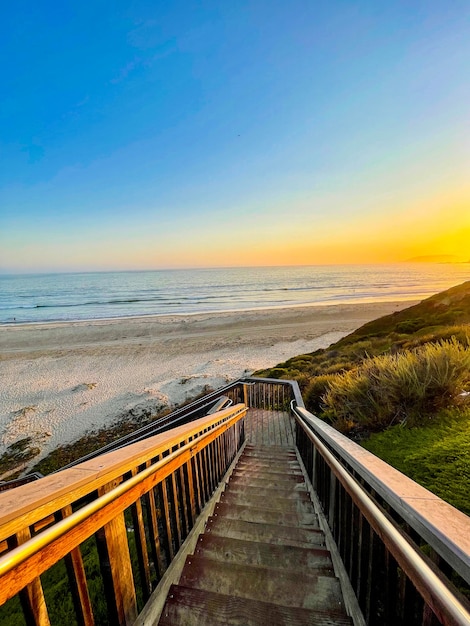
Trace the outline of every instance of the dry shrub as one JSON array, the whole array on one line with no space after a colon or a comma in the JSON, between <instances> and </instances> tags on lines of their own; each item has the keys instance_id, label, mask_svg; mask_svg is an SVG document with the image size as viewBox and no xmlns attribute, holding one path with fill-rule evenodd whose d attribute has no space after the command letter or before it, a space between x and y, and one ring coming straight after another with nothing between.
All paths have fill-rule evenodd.
<instances>
[{"instance_id":1,"label":"dry shrub","mask_svg":"<svg viewBox=\"0 0 470 626\"><path fill-rule=\"evenodd\" d=\"M308 410L315 414L323 412L324 408L322 399L329 388L330 383L336 379L338 375L332 374L321 375L316 376L312 379L303 393L305 404Z\"/></svg>"},{"instance_id":2,"label":"dry shrub","mask_svg":"<svg viewBox=\"0 0 470 626\"><path fill-rule=\"evenodd\" d=\"M330 382L322 401L326 408L325 412L337 427L344 430L354 423L372 430L381 430L397 422L406 423L411 426L423 425L441 408L453 404L469 382L470 378L470 350L453 338L451 340L428 344L404 353L380 356L366 360L361 366L348 372L335 376Z\"/></svg>"}]
</instances>

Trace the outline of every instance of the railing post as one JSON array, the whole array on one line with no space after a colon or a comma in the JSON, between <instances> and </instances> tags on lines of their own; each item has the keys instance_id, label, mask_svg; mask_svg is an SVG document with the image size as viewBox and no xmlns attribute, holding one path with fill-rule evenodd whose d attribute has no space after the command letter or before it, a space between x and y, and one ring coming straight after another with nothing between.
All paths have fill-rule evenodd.
<instances>
[{"instance_id":1,"label":"railing post","mask_svg":"<svg viewBox=\"0 0 470 626\"><path fill-rule=\"evenodd\" d=\"M249 405L249 400L248 387L249 387L245 382L243 385L243 402L247 408Z\"/></svg>"},{"instance_id":2,"label":"railing post","mask_svg":"<svg viewBox=\"0 0 470 626\"><path fill-rule=\"evenodd\" d=\"M98 545L102 556L100 560L104 579L108 605L111 615L114 613L114 623L120 626L131 626L137 618L137 608L134 581L130 557L124 513L120 513L112 520L106 524L97 533ZM102 495L117 485L109 483L98 490L98 494Z\"/></svg>"},{"instance_id":3,"label":"railing post","mask_svg":"<svg viewBox=\"0 0 470 626\"><path fill-rule=\"evenodd\" d=\"M336 510L335 512L336 494L336 488L337 482L336 477L330 469L330 489L329 494L328 517L328 523L334 534L335 524L335 516Z\"/></svg>"},{"instance_id":4,"label":"railing post","mask_svg":"<svg viewBox=\"0 0 470 626\"><path fill-rule=\"evenodd\" d=\"M38 576L20 592L20 600L27 623L36 626L50 626L50 622L40 579ZM16 534L16 538L18 545L24 543L30 539L31 535L29 528L20 531Z\"/></svg>"}]
</instances>

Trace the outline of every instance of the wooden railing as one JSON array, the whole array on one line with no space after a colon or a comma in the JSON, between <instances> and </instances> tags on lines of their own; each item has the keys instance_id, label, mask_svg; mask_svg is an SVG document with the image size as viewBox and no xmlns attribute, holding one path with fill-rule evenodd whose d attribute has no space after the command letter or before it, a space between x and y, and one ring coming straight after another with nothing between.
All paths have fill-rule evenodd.
<instances>
[{"instance_id":1,"label":"wooden railing","mask_svg":"<svg viewBox=\"0 0 470 626\"><path fill-rule=\"evenodd\" d=\"M358 602L365 623L370 626L433 626L438 624L470 626L470 605L464 594L470 597L470 519L459 511L353 442L305 410L301 401L292 406L296 421L296 443L313 487L313 497L317 498L337 547L350 584Z\"/></svg>"},{"instance_id":2,"label":"wooden railing","mask_svg":"<svg viewBox=\"0 0 470 626\"><path fill-rule=\"evenodd\" d=\"M192 527L196 518L213 493L244 440L245 405L240 404L89 461L0 495L0 623L8 624L13 614L17 624L19 608L24 612L24 623L39 626L73 624L132 624L161 578Z\"/></svg>"},{"instance_id":3,"label":"wooden railing","mask_svg":"<svg viewBox=\"0 0 470 626\"><path fill-rule=\"evenodd\" d=\"M432 626L436 624L470 626L470 607L465 595L470 598L470 519L307 412L296 382L248 378L233 383L175 415L178 420L190 419L221 395L228 396L235 406L82 463L74 467L0 495L0 606L0 623L9 624L8 615L24 611L26 625L132 624L161 578L243 442L245 407L283 412L290 405L295 424L297 447L315 491L311 492L325 516L325 529L336 543L350 590L357 600L358 616L354 623L375 626Z\"/></svg>"}]
</instances>

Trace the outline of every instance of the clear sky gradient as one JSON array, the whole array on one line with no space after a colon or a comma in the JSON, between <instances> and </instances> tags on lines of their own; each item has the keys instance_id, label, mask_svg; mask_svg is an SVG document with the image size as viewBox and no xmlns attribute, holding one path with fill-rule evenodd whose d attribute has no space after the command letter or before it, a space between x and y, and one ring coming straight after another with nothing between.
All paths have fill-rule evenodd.
<instances>
[{"instance_id":1,"label":"clear sky gradient","mask_svg":"<svg viewBox=\"0 0 470 626\"><path fill-rule=\"evenodd\" d=\"M314 0L120 1L84 0L73 2L19 0L2 6L0 49L2 69L0 91L0 271L44 271L334 263L395 262L422 255L447 254L470 259L470 4L468 0L378 1Z\"/></svg>"}]
</instances>

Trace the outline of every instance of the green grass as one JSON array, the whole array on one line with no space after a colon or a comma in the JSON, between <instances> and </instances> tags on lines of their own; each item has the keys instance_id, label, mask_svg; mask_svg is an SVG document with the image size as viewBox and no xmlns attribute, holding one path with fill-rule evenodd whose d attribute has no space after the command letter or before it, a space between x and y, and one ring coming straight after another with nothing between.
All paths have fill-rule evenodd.
<instances>
[{"instance_id":1,"label":"green grass","mask_svg":"<svg viewBox=\"0 0 470 626\"><path fill-rule=\"evenodd\" d=\"M442 411L433 423L419 428L407 428L395 426L381 433L371 435L369 439L363 442L363 446L420 484L465 513L470 516L470 503L468 495L470 491L470 407L463 409L451 409Z\"/></svg>"}]
</instances>

